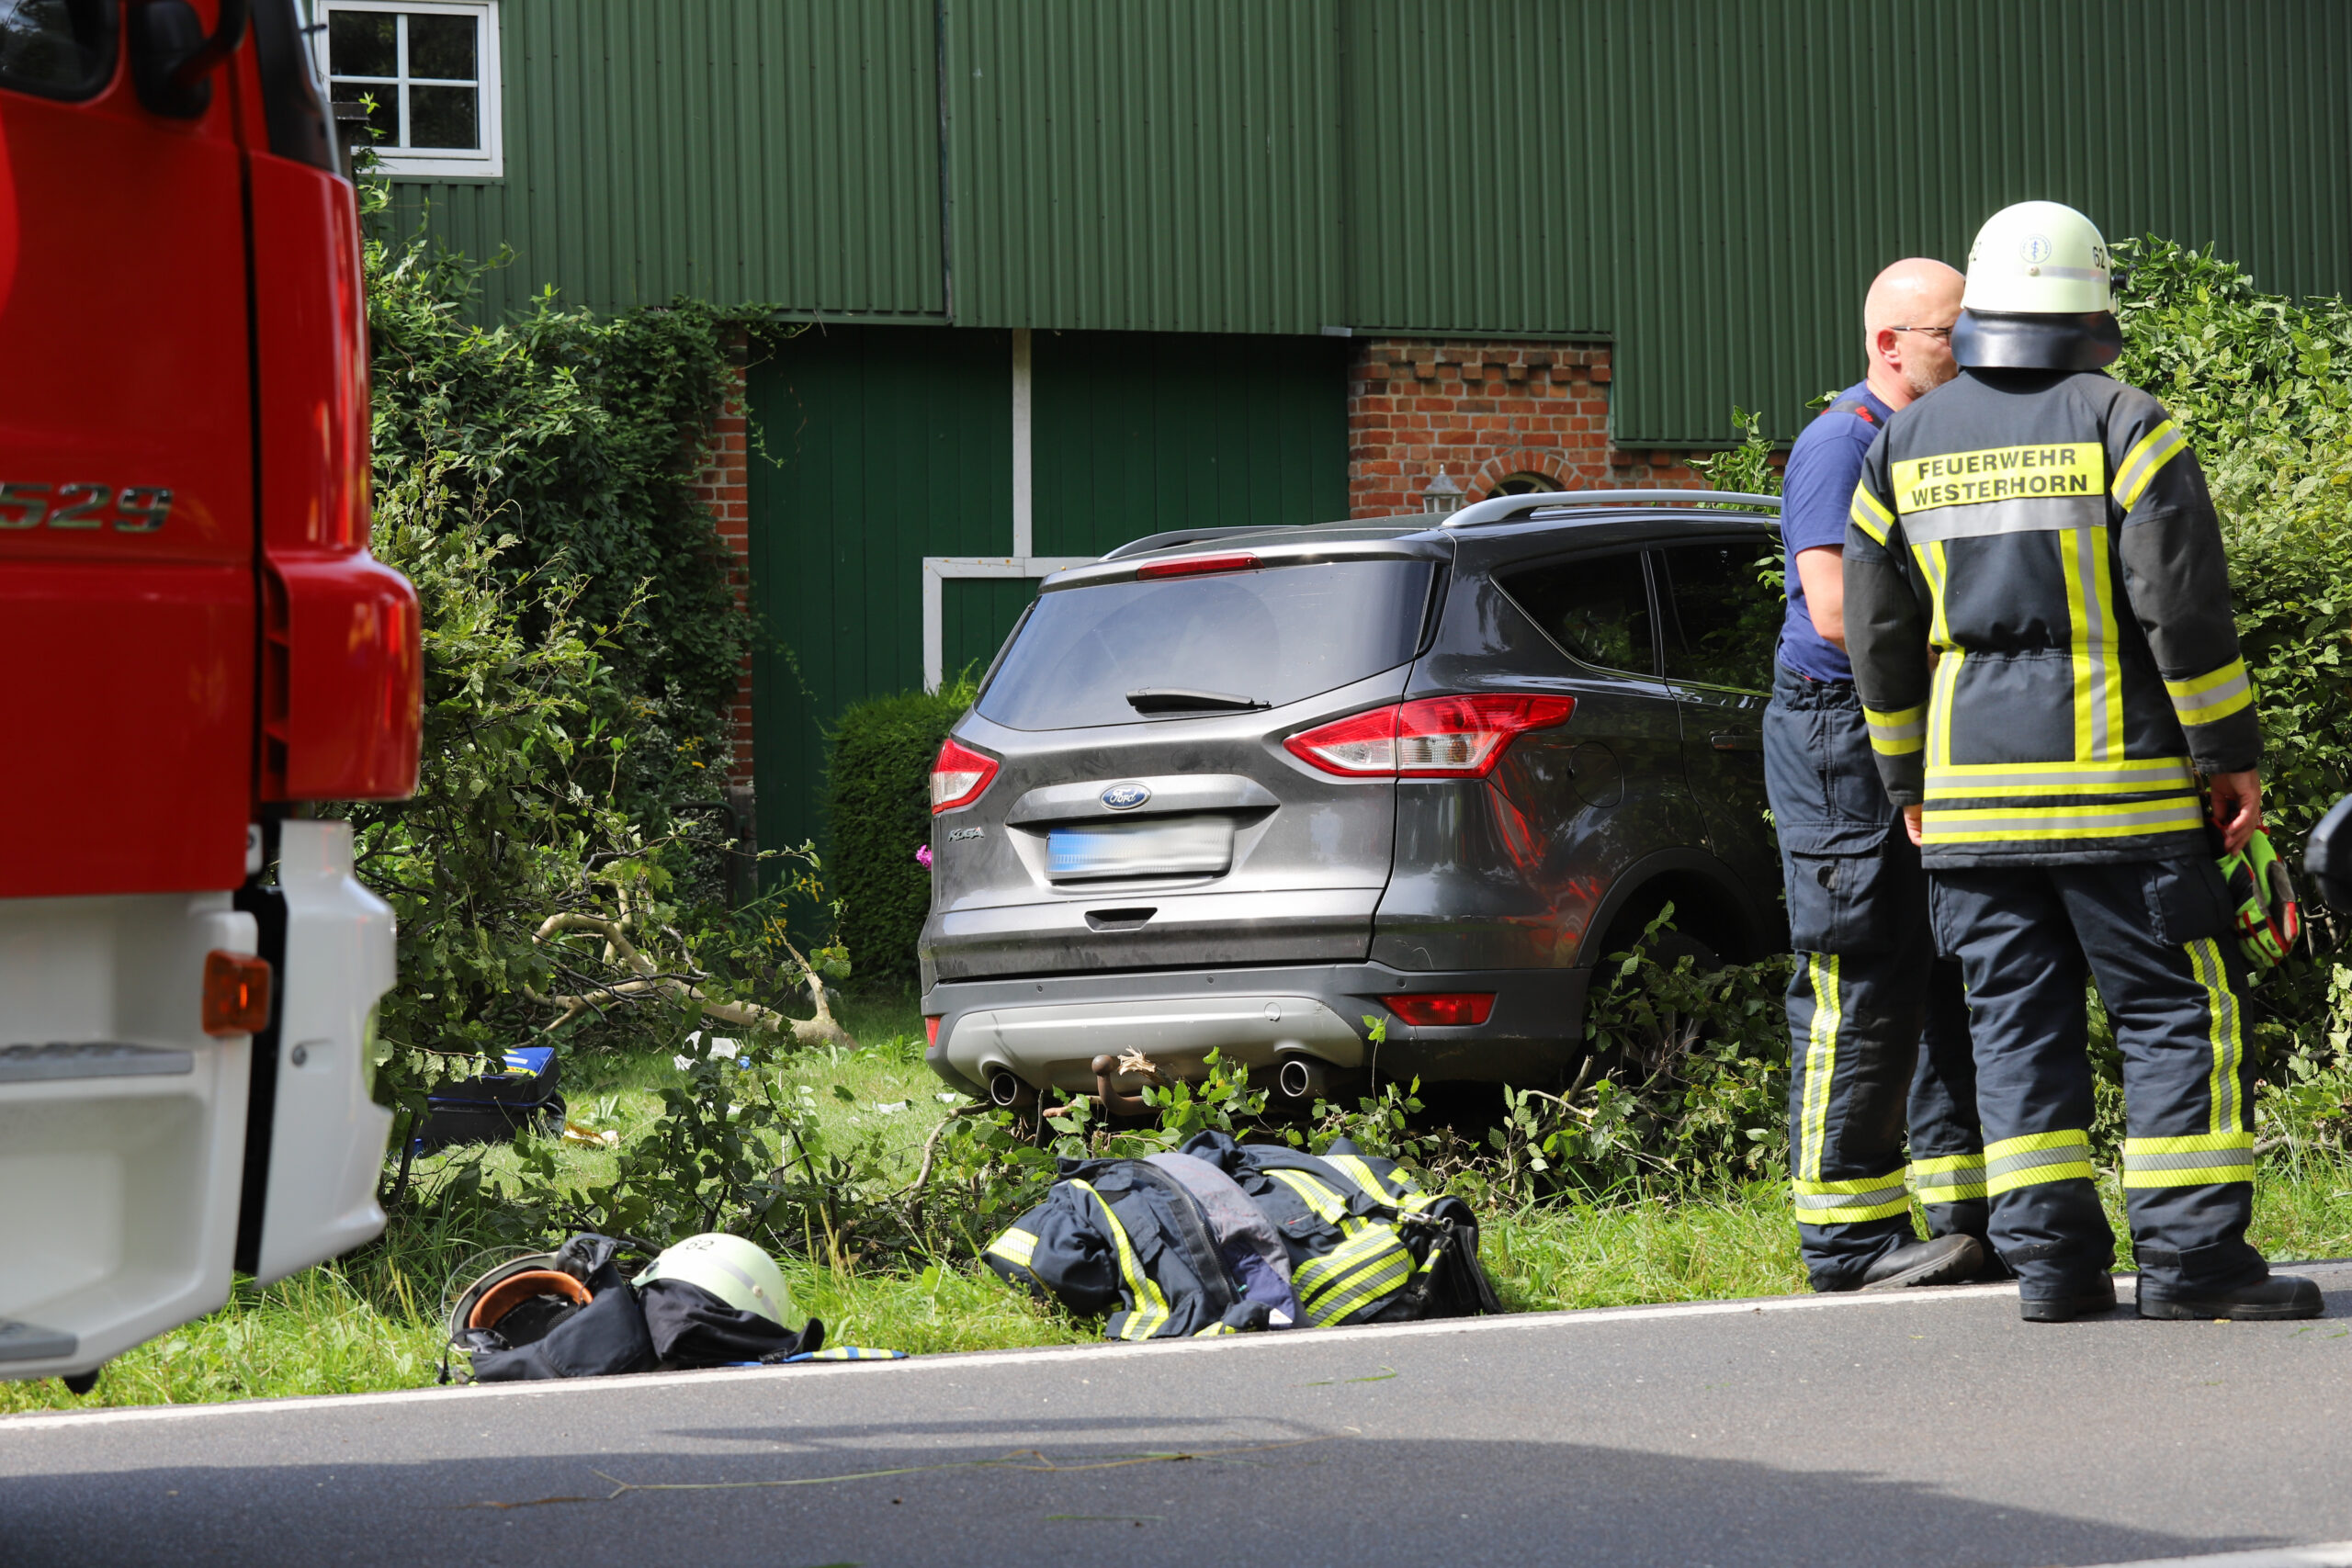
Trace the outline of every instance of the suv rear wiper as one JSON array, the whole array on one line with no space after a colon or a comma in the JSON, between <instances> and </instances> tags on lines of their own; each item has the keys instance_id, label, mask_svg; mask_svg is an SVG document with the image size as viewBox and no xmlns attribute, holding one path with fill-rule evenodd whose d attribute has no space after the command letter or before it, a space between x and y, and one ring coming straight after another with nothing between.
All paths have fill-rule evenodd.
<instances>
[{"instance_id":1,"label":"suv rear wiper","mask_svg":"<svg viewBox=\"0 0 2352 1568\"><path fill-rule=\"evenodd\" d=\"M1126 702L1138 712L1146 714L1190 711L1255 711L1271 708L1270 703L1243 695L1182 688L1146 688L1126 693Z\"/></svg>"}]
</instances>

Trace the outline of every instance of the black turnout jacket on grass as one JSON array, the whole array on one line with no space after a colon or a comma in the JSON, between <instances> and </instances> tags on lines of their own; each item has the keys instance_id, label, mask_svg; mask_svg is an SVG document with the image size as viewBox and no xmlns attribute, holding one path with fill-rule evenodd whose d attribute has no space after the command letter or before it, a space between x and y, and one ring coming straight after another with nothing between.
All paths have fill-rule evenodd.
<instances>
[{"instance_id":1,"label":"black turnout jacket on grass","mask_svg":"<svg viewBox=\"0 0 2352 1568\"><path fill-rule=\"evenodd\" d=\"M1500 1310L1476 1258L1477 1226L1469 1206L1452 1197L1428 1195L1390 1160L1363 1155L1344 1139L1318 1157L1279 1146L1237 1144L1227 1134L1196 1134L1180 1151L1224 1169L1271 1223L1289 1256L1291 1281L1308 1326L1470 1314ZM1104 1337L1127 1339L1216 1335L1267 1327L1267 1308L1244 1298L1240 1285L1220 1256L1201 1205L1174 1177L1143 1160L1063 1160L1052 1191L989 1245L983 1258L1001 1275L1060 1301L1082 1316L1109 1312Z\"/></svg>"}]
</instances>

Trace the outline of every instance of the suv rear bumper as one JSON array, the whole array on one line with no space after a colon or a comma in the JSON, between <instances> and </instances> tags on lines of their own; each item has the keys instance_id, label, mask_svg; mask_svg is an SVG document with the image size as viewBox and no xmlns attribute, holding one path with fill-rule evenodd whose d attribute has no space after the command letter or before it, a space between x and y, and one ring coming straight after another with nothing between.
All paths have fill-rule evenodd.
<instances>
[{"instance_id":1,"label":"suv rear bumper","mask_svg":"<svg viewBox=\"0 0 2352 1568\"><path fill-rule=\"evenodd\" d=\"M1370 962L939 982L922 997L922 1012L941 1021L925 1060L945 1083L978 1095L1001 1069L1038 1089L1091 1090L1093 1055L1134 1050L1184 1071L1209 1048L1256 1067L1295 1055L1345 1069L1370 1067L1385 1077L1501 1082L1538 1088L1558 1082L1580 1056L1589 969L1408 972ZM1374 1062L1363 1021L1388 1013L1381 997L1413 992L1492 992L1497 998L1487 1024L1454 1028L1414 1027L1394 1020Z\"/></svg>"}]
</instances>

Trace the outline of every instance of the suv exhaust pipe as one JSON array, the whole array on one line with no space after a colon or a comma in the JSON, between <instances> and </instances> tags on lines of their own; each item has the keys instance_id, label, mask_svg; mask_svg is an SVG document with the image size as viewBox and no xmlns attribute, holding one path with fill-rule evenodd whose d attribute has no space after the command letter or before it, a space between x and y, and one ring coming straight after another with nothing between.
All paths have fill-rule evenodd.
<instances>
[{"instance_id":1,"label":"suv exhaust pipe","mask_svg":"<svg viewBox=\"0 0 2352 1568\"><path fill-rule=\"evenodd\" d=\"M990 1072L988 1081L988 1096L991 1104L1001 1109L1022 1110L1036 1104L1038 1090L1006 1068L999 1067Z\"/></svg>"},{"instance_id":2,"label":"suv exhaust pipe","mask_svg":"<svg viewBox=\"0 0 2352 1568\"><path fill-rule=\"evenodd\" d=\"M1352 1070L1339 1068L1317 1058L1295 1054L1282 1056L1275 1074L1275 1088L1280 1100L1299 1108L1310 1107L1317 1099L1326 1099L1351 1091L1360 1081L1360 1075Z\"/></svg>"}]
</instances>

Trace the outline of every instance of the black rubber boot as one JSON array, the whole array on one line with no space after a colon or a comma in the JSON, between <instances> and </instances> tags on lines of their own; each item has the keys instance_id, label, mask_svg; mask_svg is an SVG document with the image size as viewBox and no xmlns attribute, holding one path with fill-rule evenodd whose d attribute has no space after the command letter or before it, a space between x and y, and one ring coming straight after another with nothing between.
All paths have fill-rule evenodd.
<instances>
[{"instance_id":1,"label":"black rubber boot","mask_svg":"<svg viewBox=\"0 0 2352 1568\"><path fill-rule=\"evenodd\" d=\"M1904 1246L1884 1256L1866 1271L1861 1290L1883 1291L1966 1282L1982 1268L1984 1251L1973 1236L1955 1234Z\"/></svg>"},{"instance_id":2,"label":"black rubber boot","mask_svg":"<svg viewBox=\"0 0 2352 1568\"><path fill-rule=\"evenodd\" d=\"M2300 1277L2270 1275L2251 1282L2224 1289L2191 1286L2185 1290L2165 1291L2152 1288L2143 1277L2138 1286L2138 1312L2143 1318L2177 1320L2223 1319L2241 1321L2300 1320L2321 1315L2325 1303L2315 1281Z\"/></svg>"},{"instance_id":3,"label":"black rubber boot","mask_svg":"<svg viewBox=\"0 0 2352 1568\"><path fill-rule=\"evenodd\" d=\"M2020 1296L2020 1316L2026 1322L2065 1322L2114 1310L2118 1303L2112 1276L2102 1276L2096 1283L2072 1295L2051 1297Z\"/></svg>"}]
</instances>

